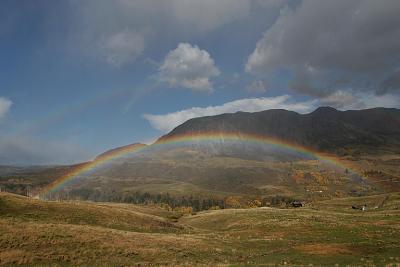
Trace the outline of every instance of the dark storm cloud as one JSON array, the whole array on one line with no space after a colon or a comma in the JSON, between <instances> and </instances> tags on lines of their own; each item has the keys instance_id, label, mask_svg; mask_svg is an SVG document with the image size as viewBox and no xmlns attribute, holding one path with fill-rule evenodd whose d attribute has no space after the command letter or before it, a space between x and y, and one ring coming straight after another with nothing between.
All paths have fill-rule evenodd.
<instances>
[{"instance_id":1,"label":"dark storm cloud","mask_svg":"<svg viewBox=\"0 0 400 267\"><path fill-rule=\"evenodd\" d=\"M263 38L258 42L254 51L249 57L246 66L246 71L256 75L263 76L280 68L289 69L292 73L293 77L290 83L291 88L301 93L317 97L326 97L339 90L343 90L351 92L373 92L379 94L399 92L400 40L400 0L384 0L380 1L370 0L343 0L331 1L305 0L295 8L286 8L281 10L281 14L275 24L265 32Z\"/></svg>"}]
</instances>

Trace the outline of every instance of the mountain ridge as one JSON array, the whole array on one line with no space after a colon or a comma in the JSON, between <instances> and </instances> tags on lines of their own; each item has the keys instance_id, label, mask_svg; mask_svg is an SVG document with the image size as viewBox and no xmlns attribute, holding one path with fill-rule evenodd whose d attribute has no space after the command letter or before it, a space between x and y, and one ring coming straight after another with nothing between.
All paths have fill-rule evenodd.
<instances>
[{"instance_id":1,"label":"mountain ridge","mask_svg":"<svg viewBox=\"0 0 400 267\"><path fill-rule=\"evenodd\" d=\"M155 142L156 144L166 139L180 135L213 132L239 133L254 134L276 138L299 145L306 146L326 152L343 153L347 150L362 149L370 147L397 152L400 151L400 110L393 108L377 108L358 110L339 111L331 107L320 107L312 112L305 114L300 114L296 112L282 109L273 109L257 112L240 112L193 118L178 126Z\"/></svg>"},{"instance_id":2,"label":"mountain ridge","mask_svg":"<svg viewBox=\"0 0 400 267\"><path fill-rule=\"evenodd\" d=\"M132 150L136 148L147 147L148 145L140 143L134 143L123 146L120 146L106 151L102 153L95 157L94 161L100 160L107 157L111 156L115 154L122 153L123 151L127 151Z\"/></svg>"}]
</instances>

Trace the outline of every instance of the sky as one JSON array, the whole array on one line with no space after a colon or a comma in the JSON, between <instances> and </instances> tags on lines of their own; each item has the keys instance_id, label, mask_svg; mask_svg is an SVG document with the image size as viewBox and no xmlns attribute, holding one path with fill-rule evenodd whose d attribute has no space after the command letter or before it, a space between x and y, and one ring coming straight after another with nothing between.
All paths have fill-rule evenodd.
<instances>
[{"instance_id":1,"label":"sky","mask_svg":"<svg viewBox=\"0 0 400 267\"><path fill-rule=\"evenodd\" d=\"M190 118L239 111L252 112L275 108L281 108L303 113L311 112L319 106L331 106L341 110L400 106L400 0L340 0L330 1L308 0L107 0L50 0L22 1L4 0L0 4L0 165L24 165L67 164L89 160L105 150L137 142L149 143Z\"/></svg>"}]
</instances>

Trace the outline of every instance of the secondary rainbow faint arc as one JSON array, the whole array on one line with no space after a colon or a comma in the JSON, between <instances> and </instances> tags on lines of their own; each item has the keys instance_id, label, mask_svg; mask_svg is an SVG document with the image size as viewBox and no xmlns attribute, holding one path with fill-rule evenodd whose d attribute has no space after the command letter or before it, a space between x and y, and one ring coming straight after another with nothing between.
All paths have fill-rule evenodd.
<instances>
[{"instance_id":1,"label":"secondary rainbow faint arc","mask_svg":"<svg viewBox=\"0 0 400 267\"><path fill-rule=\"evenodd\" d=\"M335 165L352 171L352 172L362 176L358 171L351 166L339 160L337 156L330 154L317 151L308 147L298 145L272 137L261 135L245 133L237 134L238 133L220 132L195 133L191 132L182 135L164 136L150 146L151 147L159 147L184 143L186 142L217 141L238 141L254 143L262 145L268 144L309 155L328 162ZM138 145L132 145L113 151L109 152L103 156L99 157L92 161L80 165L74 168L68 173L62 176L42 190L37 196L39 196L61 188L65 183L80 175L93 170L98 167L117 158L125 155L138 153L149 146L137 144Z\"/></svg>"}]
</instances>

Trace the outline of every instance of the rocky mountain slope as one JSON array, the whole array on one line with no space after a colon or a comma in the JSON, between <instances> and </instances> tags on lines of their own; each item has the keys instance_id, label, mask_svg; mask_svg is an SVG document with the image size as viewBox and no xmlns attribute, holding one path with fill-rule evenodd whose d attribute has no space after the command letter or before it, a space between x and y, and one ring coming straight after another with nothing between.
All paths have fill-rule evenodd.
<instances>
[{"instance_id":1,"label":"rocky mountain slope","mask_svg":"<svg viewBox=\"0 0 400 267\"><path fill-rule=\"evenodd\" d=\"M379 151L400 153L400 109L377 108L362 110L339 111L330 107L321 107L312 112L304 115L291 111L276 109L252 113L242 112L205 117L191 119L176 128L166 135L160 138L159 142L175 136L212 132L245 133L272 137L319 150L341 154L352 153L360 153L366 150L370 153Z\"/></svg>"}]
</instances>

